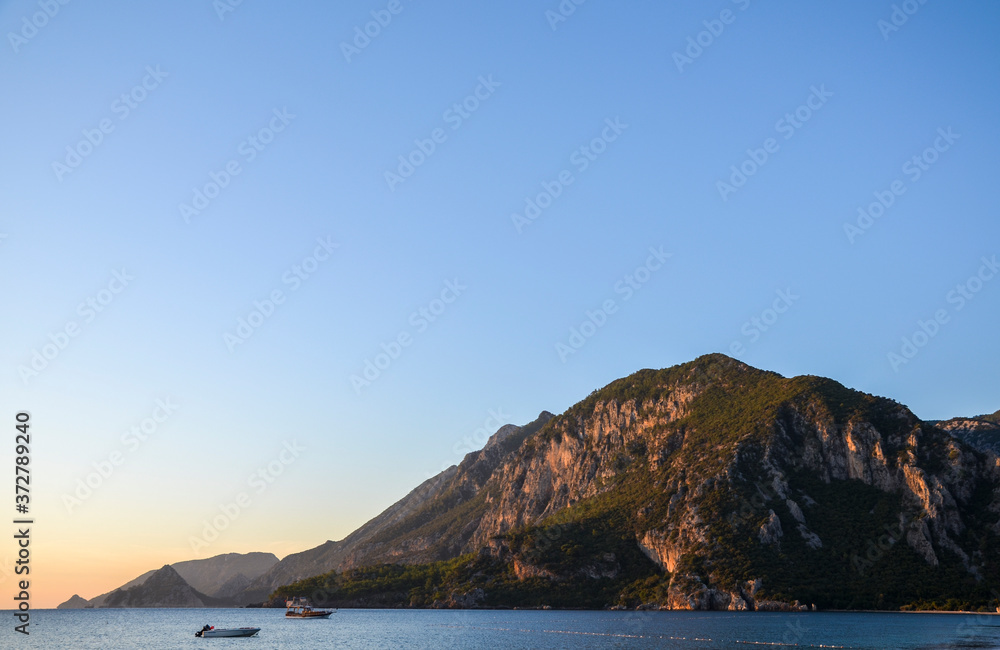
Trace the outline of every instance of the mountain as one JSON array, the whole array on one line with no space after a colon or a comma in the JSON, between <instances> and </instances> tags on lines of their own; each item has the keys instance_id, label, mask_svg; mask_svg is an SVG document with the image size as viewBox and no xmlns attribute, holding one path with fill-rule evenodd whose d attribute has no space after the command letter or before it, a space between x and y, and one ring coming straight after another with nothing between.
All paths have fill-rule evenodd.
<instances>
[{"instance_id":1,"label":"mountain","mask_svg":"<svg viewBox=\"0 0 1000 650\"><path fill-rule=\"evenodd\" d=\"M220 555L205 559L180 562L168 566L190 587L202 595L224 601L232 601L220 606L228 606L237 602L236 596L242 593L250 583L278 563L278 558L270 553L253 552L245 554L232 553ZM57 607L61 609L98 608L122 605L108 605L109 598L114 594L120 594L144 585L152 576L164 570L160 569L148 571L114 590L100 595L89 600L85 600L76 595Z\"/></svg>"},{"instance_id":2,"label":"mountain","mask_svg":"<svg viewBox=\"0 0 1000 650\"><path fill-rule=\"evenodd\" d=\"M995 413L968 418L959 417L940 422L936 422L935 425L947 431L964 442L982 451L1000 454L1000 410Z\"/></svg>"},{"instance_id":3,"label":"mountain","mask_svg":"<svg viewBox=\"0 0 1000 650\"><path fill-rule=\"evenodd\" d=\"M278 563L278 558L272 553L253 552L244 554L234 553L220 555L205 559L180 562L171 565L184 580L195 589L214 597L230 596L241 591L253 580L266 572Z\"/></svg>"},{"instance_id":4,"label":"mountain","mask_svg":"<svg viewBox=\"0 0 1000 650\"><path fill-rule=\"evenodd\" d=\"M127 589L118 589L108 595L102 606L108 608L167 608L220 607L229 604L208 596L194 589L169 565L164 565L161 569L157 570L141 584Z\"/></svg>"},{"instance_id":5,"label":"mountain","mask_svg":"<svg viewBox=\"0 0 1000 650\"><path fill-rule=\"evenodd\" d=\"M349 606L539 606L757 610L805 608L991 608L1000 596L988 586L1000 584L1000 460L988 448L972 446L943 426L921 421L901 403L846 388L833 380L812 376L785 378L721 355L710 355L664 370L643 370L607 385L555 418L545 414L530 425L499 432L484 449L427 482L348 538L305 552L296 574L325 565L327 572L282 587L272 594L273 603L288 595L309 595L321 603Z\"/></svg>"},{"instance_id":6,"label":"mountain","mask_svg":"<svg viewBox=\"0 0 1000 650\"><path fill-rule=\"evenodd\" d=\"M240 593L235 596L238 602L245 604L255 603L266 599L268 595L279 586L306 577L327 571L334 567L338 566L337 555L338 542L328 541L319 546L309 550L287 556L269 570L249 583Z\"/></svg>"},{"instance_id":7,"label":"mountain","mask_svg":"<svg viewBox=\"0 0 1000 650\"><path fill-rule=\"evenodd\" d=\"M140 585L157 571L155 570L150 570L120 586L114 590L105 593L91 599L87 603L83 608L99 608L103 606L106 599L115 591L122 590L126 590L132 587ZM61 604L57 609L63 606Z\"/></svg>"},{"instance_id":8,"label":"mountain","mask_svg":"<svg viewBox=\"0 0 1000 650\"><path fill-rule=\"evenodd\" d=\"M295 581L330 571L358 566L367 562L385 561L392 557L399 561L417 561L416 557L387 548L386 540L392 540L404 534L413 534L423 526L427 506L450 511L460 510L463 501L474 496L501 462L554 416L544 411L532 422L523 426L505 425L492 435L483 449L466 455L459 466L452 466L422 483L403 498L339 542L328 541L318 547L286 557L250 584L238 598L240 602L251 603L265 600L275 589ZM439 559L450 555L446 552L422 556L418 559Z\"/></svg>"},{"instance_id":9,"label":"mountain","mask_svg":"<svg viewBox=\"0 0 1000 650\"><path fill-rule=\"evenodd\" d=\"M57 609L82 609L87 607L88 601L78 595L74 594L70 599L57 606Z\"/></svg>"}]
</instances>

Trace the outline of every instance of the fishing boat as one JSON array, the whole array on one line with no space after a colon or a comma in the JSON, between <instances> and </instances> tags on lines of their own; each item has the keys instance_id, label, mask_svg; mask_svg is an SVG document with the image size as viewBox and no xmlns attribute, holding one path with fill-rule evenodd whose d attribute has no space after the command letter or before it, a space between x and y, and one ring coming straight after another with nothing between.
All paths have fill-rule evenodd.
<instances>
[{"instance_id":1,"label":"fishing boat","mask_svg":"<svg viewBox=\"0 0 1000 650\"><path fill-rule=\"evenodd\" d=\"M303 597L294 597L286 602L286 612L285 616L289 618L318 619L328 618L335 610L314 609L310 604L307 598Z\"/></svg>"},{"instance_id":2,"label":"fishing boat","mask_svg":"<svg viewBox=\"0 0 1000 650\"><path fill-rule=\"evenodd\" d=\"M196 637L212 638L227 637L251 637L256 635L260 630L260 628L254 627L228 628L216 628L213 626L205 625L203 628L195 633Z\"/></svg>"}]
</instances>

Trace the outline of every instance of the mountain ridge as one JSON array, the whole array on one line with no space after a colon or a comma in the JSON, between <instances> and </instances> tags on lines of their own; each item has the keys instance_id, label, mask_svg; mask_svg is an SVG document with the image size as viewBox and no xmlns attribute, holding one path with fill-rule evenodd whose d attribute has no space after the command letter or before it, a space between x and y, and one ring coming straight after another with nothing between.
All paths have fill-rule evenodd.
<instances>
[{"instance_id":1,"label":"mountain ridge","mask_svg":"<svg viewBox=\"0 0 1000 650\"><path fill-rule=\"evenodd\" d=\"M744 609L799 608L805 603L838 608L918 607L927 599L969 597L981 608L992 598L985 586L1000 579L1000 463L995 455L971 446L937 426L923 422L899 402L846 388L835 380L809 375L787 378L716 353L664 370L642 370L607 385L521 439L519 446L497 463L486 481L460 465L435 496L393 528L387 528L344 560L341 569L284 587L273 598L305 591L342 605L447 606L502 605L605 606L642 605L682 609ZM816 579L816 574L835 567L836 579ZM872 574L886 593L873 592ZM600 594L587 600L578 594L589 591Z\"/></svg>"},{"instance_id":2,"label":"mountain ridge","mask_svg":"<svg viewBox=\"0 0 1000 650\"><path fill-rule=\"evenodd\" d=\"M262 602L276 589L284 584L336 569L354 566L376 552L365 544L378 544L407 521L412 524L414 512L419 514L423 505L440 496L463 466L474 475L466 489L474 489L475 481L484 481L492 471L492 467L507 453L554 416L544 410L534 421L523 426L503 425L487 441L482 450L467 453L461 462L424 481L405 496L340 541L328 541L318 547L288 556L269 571L252 582L240 597L244 602Z\"/></svg>"},{"instance_id":3,"label":"mountain ridge","mask_svg":"<svg viewBox=\"0 0 1000 650\"><path fill-rule=\"evenodd\" d=\"M272 553L253 552L245 554L233 553L222 554L209 558L184 561L167 565L185 585L199 593L193 597L199 599L203 596L219 606L228 606L238 602L238 595L244 591L249 582L268 570L280 560ZM90 599L84 599L76 594L66 601L58 605L56 609L77 609L110 607L109 601L113 595L120 600L122 593L142 587L155 575L163 571L162 568L148 571L115 589ZM167 572L171 582L182 592L182 586ZM184 593L184 598L191 599L190 594ZM148 600L145 595L142 599Z\"/></svg>"},{"instance_id":4,"label":"mountain ridge","mask_svg":"<svg viewBox=\"0 0 1000 650\"><path fill-rule=\"evenodd\" d=\"M831 379L810 375L787 378L717 353L662 370L643 369L607 384L557 416L544 411L526 426L504 425L477 451L423 483L346 537L285 557L251 580L229 584L227 596L240 605L267 601L276 607L288 595L308 595L323 605L374 607L480 607L527 606L758 610L803 608L884 609L935 607L936 601L983 609L992 600L987 586L1000 583L1000 459L982 434L993 427L991 415L924 423L899 402L850 389Z\"/></svg>"},{"instance_id":5,"label":"mountain ridge","mask_svg":"<svg viewBox=\"0 0 1000 650\"><path fill-rule=\"evenodd\" d=\"M164 565L161 569L157 570L143 582L127 589L118 589L110 593L101 606L105 608L163 608L220 607L229 604L224 601L207 596L189 585L171 565Z\"/></svg>"}]
</instances>

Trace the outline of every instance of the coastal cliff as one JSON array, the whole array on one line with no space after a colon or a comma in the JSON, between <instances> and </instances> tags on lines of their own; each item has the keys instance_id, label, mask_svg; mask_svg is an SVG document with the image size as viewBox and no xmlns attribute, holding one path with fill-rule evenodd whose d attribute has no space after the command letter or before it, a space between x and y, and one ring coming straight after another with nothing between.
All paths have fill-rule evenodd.
<instances>
[{"instance_id":1,"label":"coastal cliff","mask_svg":"<svg viewBox=\"0 0 1000 650\"><path fill-rule=\"evenodd\" d=\"M504 425L477 451L425 482L347 537L278 559L269 553L231 554L166 566L88 601L75 595L60 608L281 605L287 596L307 596L320 605L348 607L569 607L763 611L820 609L996 609L1000 593L1000 413L938 422L921 420L900 403L847 388L833 380L812 376L786 378L716 353L664 370L642 370L597 390L559 416L544 412L526 426Z\"/></svg>"},{"instance_id":2,"label":"coastal cliff","mask_svg":"<svg viewBox=\"0 0 1000 650\"><path fill-rule=\"evenodd\" d=\"M636 606L681 609L769 610L820 607L893 608L952 598L986 607L995 597L989 587L1000 583L1000 461L987 447L970 445L944 427L922 421L900 403L848 389L833 380L810 376L787 378L751 367L723 355L709 355L670 369L640 371L600 389L556 418L546 414L527 427L500 433L481 451L422 486L424 497L397 508L393 517L364 534L355 534L331 571L277 590L274 597L311 590L329 602L431 606L537 605L576 606Z\"/></svg>"}]
</instances>

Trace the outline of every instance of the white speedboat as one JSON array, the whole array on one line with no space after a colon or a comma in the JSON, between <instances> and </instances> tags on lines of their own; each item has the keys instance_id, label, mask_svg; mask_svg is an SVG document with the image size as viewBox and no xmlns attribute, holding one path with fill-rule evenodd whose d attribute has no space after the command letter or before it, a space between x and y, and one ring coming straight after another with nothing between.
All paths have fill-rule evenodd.
<instances>
[{"instance_id":1,"label":"white speedboat","mask_svg":"<svg viewBox=\"0 0 1000 650\"><path fill-rule=\"evenodd\" d=\"M218 628L206 625L203 629L195 633L196 637L212 638L221 637L250 637L256 635L260 630L260 628L252 627L230 628Z\"/></svg>"}]
</instances>

